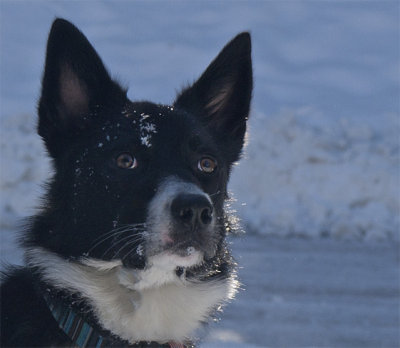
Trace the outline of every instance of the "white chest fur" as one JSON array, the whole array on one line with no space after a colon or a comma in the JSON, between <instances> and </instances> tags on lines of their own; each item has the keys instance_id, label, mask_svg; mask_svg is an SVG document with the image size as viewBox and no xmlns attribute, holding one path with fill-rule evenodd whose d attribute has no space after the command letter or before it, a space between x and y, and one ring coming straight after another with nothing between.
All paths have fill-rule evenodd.
<instances>
[{"instance_id":1,"label":"white chest fur","mask_svg":"<svg viewBox=\"0 0 400 348\"><path fill-rule=\"evenodd\" d=\"M182 341L187 338L197 329L215 307L234 295L236 286L235 280L231 279L215 282L204 282L193 283L178 278L173 271L158 268L157 264L153 269L142 271L147 273L132 273L123 268L118 262L99 262L90 260L84 265L72 262L68 262L49 252L38 248L27 252L28 263L42 268L44 278L56 287L79 292L91 302L98 319L102 326L122 338L131 342L140 341Z\"/></svg>"}]
</instances>

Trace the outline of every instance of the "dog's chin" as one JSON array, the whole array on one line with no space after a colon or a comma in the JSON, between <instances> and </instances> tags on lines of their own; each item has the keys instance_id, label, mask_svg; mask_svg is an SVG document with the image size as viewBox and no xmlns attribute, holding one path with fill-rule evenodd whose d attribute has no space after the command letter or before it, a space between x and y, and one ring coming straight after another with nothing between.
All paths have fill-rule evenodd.
<instances>
[{"instance_id":1,"label":"dog's chin","mask_svg":"<svg viewBox=\"0 0 400 348\"><path fill-rule=\"evenodd\" d=\"M168 248L156 251L139 258L134 254L129 257L121 259L121 263L125 268L134 269L142 269L150 267L154 265L161 268L168 269L173 269L179 267L192 267L201 264L207 254L198 248L190 246L188 247L172 248Z\"/></svg>"},{"instance_id":2,"label":"dog's chin","mask_svg":"<svg viewBox=\"0 0 400 348\"><path fill-rule=\"evenodd\" d=\"M159 252L153 255L148 257L147 262L147 267L151 267L155 266L157 268L163 269L167 271L170 270L174 270L181 267L184 268L190 267L198 265L202 263L204 259L204 254L201 250L191 247L181 249L183 248L169 248Z\"/></svg>"},{"instance_id":3,"label":"dog's chin","mask_svg":"<svg viewBox=\"0 0 400 348\"><path fill-rule=\"evenodd\" d=\"M170 252L168 251L160 254L162 260L165 260L169 264L174 267L190 267L201 264L203 262L204 256L203 252L193 249L188 250L180 250L176 252Z\"/></svg>"}]
</instances>

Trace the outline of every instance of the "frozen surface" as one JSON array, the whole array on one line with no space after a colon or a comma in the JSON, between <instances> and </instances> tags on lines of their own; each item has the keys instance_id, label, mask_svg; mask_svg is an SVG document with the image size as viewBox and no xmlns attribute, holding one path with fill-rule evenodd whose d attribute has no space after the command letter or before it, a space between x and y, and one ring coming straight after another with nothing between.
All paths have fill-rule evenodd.
<instances>
[{"instance_id":1,"label":"frozen surface","mask_svg":"<svg viewBox=\"0 0 400 348\"><path fill-rule=\"evenodd\" d=\"M54 16L65 17L79 26L100 53L110 71L124 84L130 86L128 94L134 100L148 99L156 102L171 103L179 87L197 78L227 41L244 29L252 32L255 85L248 144L242 161L234 170L230 187L237 201L233 203L249 233L243 240L235 240L235 252L242 267L240 277L246 288L226 310L220 323L213 327L204 347L304 346L399 347L399 257L400 175L399 168L400 22L398 1L354 1L348 2L288 1L227 2L181 1L1 1L0 5L0 156L0 196L1 259L13 263L21 261L21 254L15 246L18 220L33 213L42 192L41 185L51 172L41 141L35 134L35 107L39 94L47 34Z\"/></svg>"},{"instance_id":2,"label":"frozen surface","mask_svg":"<svg viewBox=\"0 0 400 348\"><path fill-rule=\"evenodd\" d=\"M399 274L396 265L399 261L398 245L392 245L385 243L362 243L354 241L282 239L247 236L241 240L234 239L234 251L242 267L239 274L245 288L227 308L220 323L212 327L208 342L201 347L225 347L220 343L225 341L226 347L233 347L232 341L239 347L397 347L400 343L399 338Z\"/></svg>"}]
</instances>

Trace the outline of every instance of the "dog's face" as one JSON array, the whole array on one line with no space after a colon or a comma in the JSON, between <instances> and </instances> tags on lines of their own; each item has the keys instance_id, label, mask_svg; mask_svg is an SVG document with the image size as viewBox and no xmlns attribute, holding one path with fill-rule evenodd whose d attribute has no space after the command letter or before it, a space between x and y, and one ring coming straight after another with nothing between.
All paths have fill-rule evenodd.
<instances>
[{"instance_id":1,"label":"dog's face","mask_svg":"<svg viewBox=\"0 0 400 348\"><path fill-rule=\"evenodd\" d=\"M54 162L55 176L49 187L45 208L35 221L34 235L30 237L29 243L44 247L68 258L89 257L102 260L121 260L126 267L143 268L149 258L162 255L177 267L193 266L216 257L225 237L225 220L223 208L231 166L239 158L246 128L252 84L249 34L241 34L226 46L196 83L182 92L171 107L145 102L131 102L122 88L111 79L97 53L79 30L65 20L56 20L49 37L42 93L39 105L39 131Z\"/></svg>"}]
</instances>

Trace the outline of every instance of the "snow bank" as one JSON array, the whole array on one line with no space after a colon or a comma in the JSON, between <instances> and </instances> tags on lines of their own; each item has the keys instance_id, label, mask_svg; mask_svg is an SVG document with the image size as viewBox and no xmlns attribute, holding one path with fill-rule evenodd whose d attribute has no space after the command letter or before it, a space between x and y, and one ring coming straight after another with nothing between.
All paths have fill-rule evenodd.
<instances>
[{"instance_id":1,"label":"snow bank","mask_svg":"<svg viewBox=\"0 0 400 348\"><path fill-rule=\"evenodd\" d=\"M359 118L350 122L345 120L333 121L328 119L314 110L305 108L297 111L287 111L268 119L260 112L254 112L249 132L250 141L245 153L245 157L236 169L232 178L230 187L237 201L234 206L250 230L265 234L312 237L317 236L326 236L374 239L399 239L399 138L400 131L398 115L382 116L380 126L370 126Z\"/></svg>"},{"instance_id":2,"label":"snow bank","mask_svg":"<svg viewBox=\"0 0 400 348\"><path fill-rule=\"evenodd\" d=\"M49 160L46 156L43 144L35 129L35 117L27 114L23 114L10 117L2 117L0 131L0 186L1 190L0 203L0 228L14 228L19 219L30 215L34 213L34 208L39 201L39 197L42 191L40 184L48 177L51 172Z\"/></svg>"},{"instance_id":3,"label":"snow bank","mask_svg":"<svg viewBox=\"0 0 400 348\"><path fill-rule=\"evenodd\" d=\"M398 135L400 131L398 119L395 115L382 116L381 128L358 122L329 121L314 110L305 108L297 111L287 111L272 118L255 111L250 122L249 142L243 159L235 169L231 181L230 188L237 201L233 205L249 230L264 234L288 236L325 237L381 239L399 239L399 150ZM48 177L51 170L43 145L35 130L35 117L28 115L20 115L10 118L3 118L1 130L1 227L10 228L16 224L18 219L32 214L42 191L40 184Z\"/></svg>"},{"instance_id":4,"label":"snow bank","mask_svg":"<svg viewBox=\"0 0 400 348\"><path fill-rule=\"evenodd\" d=\"M82 29L97 49L110 71L131 87L128 94L133 100L147 99L168 104L174 99L174 87L198 77L227 41L241 31L250 30L252 34L255 84L249 142L245 158L235 170L230 187L237 199L235 207L250 230L263 234L348 237L366 239L399 239L399 6L398 2L282 2L260 1L251 6L245 1L234 2L228 7L222 2L162 2L157 2L157 12L152 2L103 1L91 2L45 1L1 2L0 72L2 77L0 114L1 130L1 227L11 227L18 218L32 213L41 190L39 185L48 174L49 168L40 139L35 135L33 110L38 97L48 31L55 16L68 18ZM280 111L289 106L293 111Z\"/></svg>"}]
</instances>

